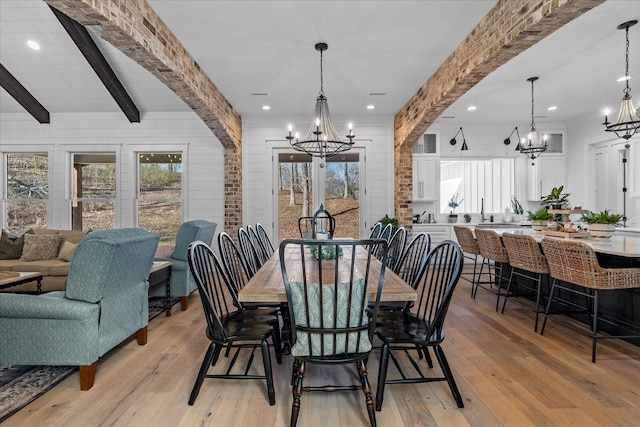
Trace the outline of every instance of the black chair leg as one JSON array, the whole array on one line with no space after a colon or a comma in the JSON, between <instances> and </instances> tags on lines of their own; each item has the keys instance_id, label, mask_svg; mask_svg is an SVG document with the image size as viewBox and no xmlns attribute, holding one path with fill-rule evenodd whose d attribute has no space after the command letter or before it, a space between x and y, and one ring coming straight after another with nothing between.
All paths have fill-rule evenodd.
<instances>
[{"instance_id":1,"label":"black chair leg","mask_svg":"<svg viewBox=\"0 0 640 427\"><path fill-rule=\"evenodd\" d=\"M293 390L293 399L291 417L290 426L293 427L297 426L297 421L300 409L300 398L302 394L302 388L304 375L306 371L306 366L305 361L299 360L298 368L296 373L296 377L294 381Z\"/></svg>"},{"instance_id":2,"label":"black chair leg","mask_svg":"<svg viewBox=\"0 0 640 427\"><path fill-rule=\"evenodd\" d=\"M592 330L593 328L592 335L592 363L596 363L596 347L597 343L598 325L598 290L594 288L593 305L593 323Z\"/></svg>"},{"instance_id":3,"label":"black chair leg","mask_svg":"<svg viewBox=\"0 0 640 427\"><path fill-rule=\"evenodd\" d=\"M195 383L192 389L188 403L191 407L194 404L206 375L207 372L215 353L216 347L214 343L210 343L202 363Z\"/></svg>"},{"instance_id":4,"label":"black chair leg","mask_svg":"<svg viewBox=\"0 0 640 427\"><path fill-rule=\"evenodd\" d=\"M273 326L272 339L277 363L282 365L282 343L278 321L277 316Z\"/></svg>"},{"instance_id":5,"label":"black chair leg","mask_svg":"<svg viewBox=\"0 0 640 427\"><path fill-rule=\"evenodd\" d=\"M553 294L556 287L557 279L554 278L549 295L549 298L547 302L547 306L546 306L544 318L541 329L540 334L543 336L546 325L550 310L553 298Z\"/></svg>"},{"instance_id":6,"label":"black chair leg","mask_svg":"<svg viewBox=\"0 0 640 427\"><path fill-rule=\"evenodd\" d=\"M377 426L376 422L374 406L371 387L368 380L367 369L365 362L362 360L356 363L358 370L363 391L365 395L367 411L369 416L370 423L372 427L376 427Z\"/></svg>"},{"instance_id":7,"label":"black chair leg","mask_svg":"<svg viewBox=\"0 0 640 427\"><path fill-rule=\"evenodd\" d=\"M438 344L434 349L437 358L439 362L451 391L454 398L459 408L464 408L464 404L460 393L456 384L451 370L444 354L444 350Z\"/></svg>"},{"instance_id":8,"label":"black chair leg","mask_svg":"<svg viewBox=\"0 0 640 427\"><path fill-rule=\"evenodd\" d=\"M292 386L295 386L295 381L297 378L300 361L299 359L294 359L292 370L291 383Z\"/></svg>"},{"instance_id":9,"label":"black chair leg","mask_svg":"<svg viewBox=\"0 0 640 427\"><path fill-rule=\"evenodd\" d=\"M506 291L505 297L503 302L503 306L501 312L501 314L504 314L506 303L508 298L507 297L508 295L512 284L513 276L514 269L512 269L509 277L509 281L507 286Z\"/></svg>"},{"instance_id":10,"label":"black chair leg","mask_svg":"<svg viewBox=\"0 0 640 427\"><path fill-rule=\"evenodd\" d=\"M268 345L266 339L261 341L261 345L262 355L266 380L267 384L267 388L269 400L271 406L275 405L275 392L274 388L272 372L270 356Z\"/></svg>"},{"instance_id":11,"label":"black chair leg","mask_svg":"<svg viewBox=\"0 0 640 427\"><path fill-rule=\"evenodd\" d=\"M384 395L384 391L387 372L389 359L389 344L385 341L382 346L380 360L379 364L378 381L376 396L376 411L381 411Z\"/></svg>"}]
</instances>

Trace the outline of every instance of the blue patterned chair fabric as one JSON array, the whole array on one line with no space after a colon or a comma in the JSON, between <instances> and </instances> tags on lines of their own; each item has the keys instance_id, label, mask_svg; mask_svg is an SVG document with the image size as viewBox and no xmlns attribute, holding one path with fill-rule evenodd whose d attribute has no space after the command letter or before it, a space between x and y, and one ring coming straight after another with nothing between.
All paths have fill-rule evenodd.
<instances>
[{"instance_id":1,"label":"blue patterned chair fabric","mask_svg":"<svg viewBox=\"0 0 640 427\"><path fill-rule=\"evenodd\" d=\"M211 222L204 220L192 220L181 223L176 236L176 241L174 252L167 258L158 258L158 260L170 261L172 265L171 269L170 288L171 297L180 297L182 300L182 309L187 309L187 297L198 288L189 270L188 263L188 248L191 243L195 241L202 241L211 246L217 225L216 223ZM166 291L164 285L150 291L150 296L166 296Z\"/></svg>"},{"instance_id":2,"label":"blue patterned chair fabric","mask_svg":"<svg viewBox=\"0 0 640 427\"><path fill-rule=\"evenodd\" d=\"M100 357L133 334L146 329L148 322L148 278L160 238L159 234L136 228L94 231L82 239L73 255L66 290L35 295L0 293L0 365L77 365L83 367L95 364Z\"/></svg>"}]
</instances>

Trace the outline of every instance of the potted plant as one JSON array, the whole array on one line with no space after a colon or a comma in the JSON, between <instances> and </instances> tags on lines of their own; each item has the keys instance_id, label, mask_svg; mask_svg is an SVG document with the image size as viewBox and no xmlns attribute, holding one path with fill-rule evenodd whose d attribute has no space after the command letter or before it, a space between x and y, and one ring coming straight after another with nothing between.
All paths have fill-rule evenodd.
<instances>
[{"instance_id":1,"label":"potted plant","mask_svg":"<svg viewBox=\"0 0 640 427\"><path fill-rule=\"evenodd\" d=\"M535 232L540 232L547 228L547 222L552 219L554 219L554 215L548 212L546 207L534 212L528 211L528 219L531 220L532 226Z\"/></svg>"},{"instance_id":2,"label":"potted plant","mask_svg":"<svg viewBox=\"0 0 640 427\"><path fill-rule=\"evenodd\" d=\"M564 186L560 186L558 187L554 187L548 195L541 198L540 205L547 205L549 209L562 209L564 205L568 205L568 196L571 195L567 193L563 193Z\"/></svg>"},{"instance_id":3,"label":"potted plant","mask_svg":"<svg viewBox=\"0 0 640 427\"><path fill-rule=\"evenodd\" d=\"M455 212L456 208L461 204L464 199L465 198L458 200L459 195L458 193L454 193L448 203L448 206L452 209L450 212L448 220L449 223L453 223L457 222L458 218L458 216Z\"/></svg>"},{"instance_id":4,"label":"potted plant","mask_svg":"<svg viewBox=\"0 0 640 427\"><path fill-rule=\"evenodd\" d=\"M591 212L584 213L581 218L581 222L588 224L589 232L592 238L605 240L611 238L615 232L615 228L623 216L619 214L610 214L608 210L597 213Z\"/></svg>"},{"instance_id":5,"label":"potted plant","mask_svg":"<svg viewBox=\"0 0 640 427\"><path fill-rule=\"evenodd\" d=\"M387 213L383 218L378 221L382 224L382 229L384 229L388 224L392 224L393 226L393 230L396 230L399 226L399 222L396 218L390 217L389 217Z\"/></svg>"},{"instance_id":6,"label":"potted plant","mask_svg":"<svg viewBox=\"0 0 640 427\"><path fill-rule=\"evenodd\" d=\"M464 216L465 222L467 222L467 223L471 222L471 215L469 213L465 213Z\"/></svg>"}]
</instances>

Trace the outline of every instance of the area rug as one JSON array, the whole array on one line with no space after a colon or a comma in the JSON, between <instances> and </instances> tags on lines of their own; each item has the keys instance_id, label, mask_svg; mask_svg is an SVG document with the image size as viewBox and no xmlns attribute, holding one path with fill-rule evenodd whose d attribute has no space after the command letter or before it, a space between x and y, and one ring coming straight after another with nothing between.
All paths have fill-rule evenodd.
<instances>
[{"instance_id":1,"label":"area rug","mask_svg":"<svg viewBox=\"0 0 640 427\"><path fill-rule=\"evenodd\" d=\"M79 369L77 366L0 366L0 423L39 397ZM153 319L165 311L162 307L154 308L150 307L149 314L149 320Z\"/></svg>"}]
</instances>

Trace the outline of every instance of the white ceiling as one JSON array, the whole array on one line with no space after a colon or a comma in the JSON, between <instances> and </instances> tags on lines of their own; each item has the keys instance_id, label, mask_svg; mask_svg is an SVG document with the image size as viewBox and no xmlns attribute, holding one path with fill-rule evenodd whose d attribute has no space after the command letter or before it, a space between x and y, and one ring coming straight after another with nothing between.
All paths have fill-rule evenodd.
<instances>
[{"instance_id":1,"label":"white ceiling","mask_svg":"<svg viewBox=\"0 0 640 427\"><path fill-rule=\"evenodd\" d=\"M240 114L244 117L272 117L276 120L293 116L311 115L319 87L319 54L313 49L316 42L323 41L329 44L324 63L324 90L336 120L357 120L368 114L393 116L429 77L496 2L492 0L370 1L227 1L147 0ZM495 71L442 114L456 117L445 121L457 125L490 124L526 124L530 116L530 85L525 78L536 75L536 111L537 121L563 122L608 107L617 110L622 94L622 85L615 80L624 73L624 32L615 29L621 22L640 18L640 0L609 0L566 26ZM44 2L40 0L1 0L0 5L0 61L51 113L119 111L118 107ZM114 48L94 37L144 117L144 112L167 111L187 111L188 107L154 77ZM631 29L631 75L640 77L640 24ZM22 108L4 90L0 90L0 112L23 112ZM630 81L636 106L640 90L640 80L636 77ZM37 53L26 46L28 38L37 41L42 47ZM550 104L559 107L554 113L546 110ZM369 103L377 106L372 112L364 109ZM477 111L466 111L469 105L477 105ZM262 111L263 104L271 105L271 111ZM268 93L254 97L252 93Z\"/></svg>"}]
</instances>

